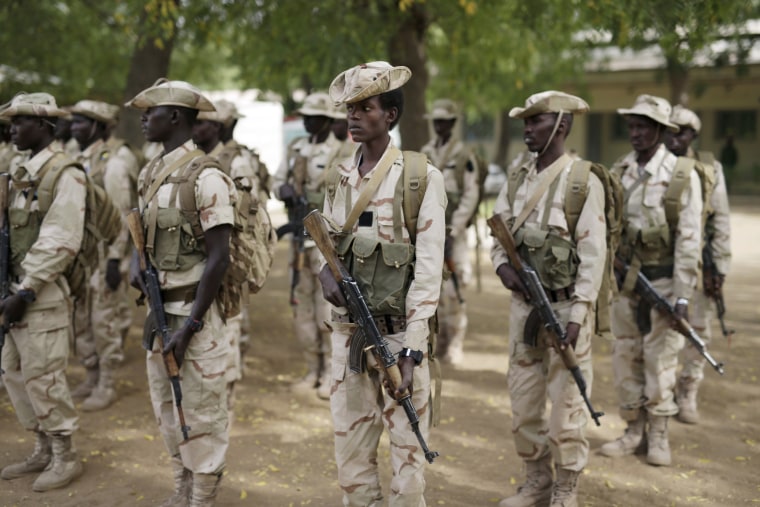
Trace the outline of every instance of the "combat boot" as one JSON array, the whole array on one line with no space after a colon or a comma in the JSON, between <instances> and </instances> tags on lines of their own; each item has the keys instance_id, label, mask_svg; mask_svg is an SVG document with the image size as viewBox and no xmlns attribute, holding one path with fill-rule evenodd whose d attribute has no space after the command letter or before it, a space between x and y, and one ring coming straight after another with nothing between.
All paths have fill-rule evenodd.
<instances>
[{"instance_id":1,"label":"combat boot","mask_svg":"<svg viewBox=\"0 0 760 507\"><path fill-rule=\"evenodd\" d=\"M679 379L676 392L676 399L679 410L677 417L679 421L689 424L697 424L699 421L699 415L697 409L697 403L698 383L694 381L690 381L683 379Z\"/></svg>"},{"instance_id":2,"label":"combat boot","mask_svg":"<svg viewBox=\"0 0 760 507\"><path fill-rule=\"evenodd\" d=\"M601 454L610 457L619 457L627 455L643 453L647 442L645 438L646 414L645 410L640 410L636 420L627 422L627 427L623 435L616 440L603 444L600 450Z\"/></svg>"},{"instance_id":3,"label":"combat boot","mask_svg":"<svg viewBox=\"0 0 760 507\"><path fill-rule=\"evenodd\" d=\"M193 474L189 469L185 468L181 460L178 456L174 456L171 460L172 470L175 488L172 496L162 503L160 507L188 507L189 505L192 489L192 480Z\"/></svg>"},{"instance_id":4,"label":"combat boot","mask_svg":"<svg viewBox=\"0 0 760 507\"><path fill-rule=\"evenodd\" d=\"M525 461L526 469L526 481L522 485L518 487L516 494L500 501L497 507L545 507L548 505L552 495L552 486L553 480L551 464L551 455L548 455L536 461Z\"/></svg>"},{"instance_id":5,"label":"combat boot","mask_svg":"<svg viewBox=\"0 0 760 507\"><path fill-rule=\"evenodd\" d=\"M222 476L222 473L216 474L202 474L194 473L192 479L192 491L190 507L213 507L215 499L217 495Z\"/></svg>"},{"instance_id":6,"label":"combat boot","mask_svg":"<svg viewBox=\"0 0 760 507\"><path fill-rule=\"evenodd\" d=\"M668 432L667 428L668 416L649 416L650 422L648 436L648 443L647 462L652 465L661 466L669 466L671 463L671 456L668 438Z\"/></svg>"},{"instance_id":7,"label":"combat boot","mask_svg":"<svg viewBox=\"0 0 760 507\"><path fill-rule=\"evenodd\" d=\"M52 458L51 440L45 433L39 431L35 431L36 440L33 453L22 462L9 465L3 468L0 474L1 479L10 480L15 479L29 474L42 472L48 465Z\"/></svg>"},{"instance_id":8,"label":"combat boot","mask_svg":"<svg viewBox=\"0 0 760 507\"><path fill-rule=\"evenodd\" d=\"M332 378L330 372L323 372L319 380L319 385L317 389L317 395L320 399L324 400L328 400L330 399L332 383Z\"/></svg>"},{"instance_id":9,"label":"combat boot","mask_svg":"<svg viewBox=\"0 0 760 507\"><path fill-rule=\"evenodd\" d=\"M550 507L577 507L577 491L580 472L573 471L557 467L556 470L556 480L553 487Z\"/></svg>"},{"instance_id":10,"label":"combat boot","mask_svg":"<svg viewBox=\"0 0 760 507\"><path fill-rule=\"evenodd\" d=\"M90 396L93 390L98 383L99 375L99 369L97 366L94 368L86 368L86 376L83 382L79 384L76 388L71 391L72 398L77 399L84 399Z\"/></svg>"},{"instance_id":11,"label":"combat boot","mask_svg":"<svg viewBox=\"0 0 760 507\"><path fill-rule=\"evenodd\" d=\"M112 404L117 398L117 394L114 387L114 383L111 369L100 368L99 373L99 378L97 384L90 394L84 401L81 406L82 410L87 412L103 410Z\"/></svg>"},{"instance_id":12,"label":"combat boot","mask_svg":"<svg viewBox=\"0 0 760 507\"><path fill-rule=\"evenodd\" d=\"M82 474L83 467L78 458L76 451L72 449L71 436L66 436L52 435L52 459L46 468L37 478L34 482L32 488L36 492L42 492L67 486L67 485Z\"/></svg>"}]
</instances>

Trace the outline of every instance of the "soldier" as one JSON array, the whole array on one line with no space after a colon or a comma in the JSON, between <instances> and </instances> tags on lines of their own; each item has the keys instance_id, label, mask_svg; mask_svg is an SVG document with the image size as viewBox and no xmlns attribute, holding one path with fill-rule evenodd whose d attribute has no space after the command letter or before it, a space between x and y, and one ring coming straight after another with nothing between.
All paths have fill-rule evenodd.
<instances>
[{"instance_id":1,"label":"soldier","mask_svg":"<svg viewBox=\"0 0 760 507\"><path fill-rule=\"evenodd\" d=\"M192 163L204 155L192 142L192 127L199 111L214 111L214 106L198 89L186 82L161 79L126 104L144 111L141 120L147 141L163 143L163 154L153 160L141 171L138 190L147 246L158 272L168 325L172 331L169 342L160 350L156 340L147 355L147 372L154 412L164 442L171 457L175 490L165 506L185 505L189 502L194 507L213 505L224 468L229 436L225 371L230 352L228 343L223 338L223 324L219 306L214 303L230 259L229 243L234 220L235 191L233 182L217 166L205 165L194 184L198 224L203 232L203 245L193 239L188 215L181 213L180 200L175 182L195 167ZM185 419L192 432L190 439L183 441L174 404L172 390L161 354L173 353L176 358L184 394ZM137 261L133 259L130 275L132 286L142 286ZM146 325L146 333L156 332Z\"/></svg>"},{"instance_id":2,"label":"soldier","mask_svg":"<svg viewBox=\"0 0 760 507\"><path fill-rule=\"evenodd\" d=\"M730 215L727 190L722 165L711 152L695 151L692 147L692 142L698 138L701 127L701 120L693 111L678 105L673 108L670 120L680 128L679 132L669 135L666 140L667 147L676 156L693 158L714 168L715 184L710 195L704 233L705 244L702 249L708 249L714 263L716 272L706 270L709 266L703 263L703 290L695 291L692 300L692 310L689 315L691 324L708 345L711 338L712 307L711 298L715 291L720 292L730 265L731 256L730 243ZM676 401L678 405L678 419L683 423L694 424L698 423L697 399L698 387L704 377L705 360L692 344L688 341L683 353L683 367L680 373L676 390Z\"/></svg>"},{"instance_id":3,"label":"soldier","mask_svg":"<svg viewBox=\"0 0 760 507\"><path fill-rule=\"evenodd\" d=\"M431 410L430 374L428 364L429 322L437 307L442 277L446 198L442 175L422 157L414 158L417 168L391 142L389 131L396 126L403 111L403 94L400 88L411 76L410 70L404 66L394 67L385 62L371 62L347 70L336 77L330 87L330 99L347 105L349 131L360 147L355 156L337 165L335 184L325 200L324 214L343 230L341 245L355 245L347 254L346 266L351 265L350 257L370 245L384 253L369 254L365 261L374 264L353 273L364 294L369 294L366 287L375 285L367 302L393 353L400 354L399 365L403 380L395 393L384 392L376 364L369 354L367 370L356 374L348 366L349 347L356 327L350 320L342 294L328 267L324 266L319 276L326 299L334 305L331 316L333 364L330 401L335 433L335 453L344 505L380 505L382 498L377 461L379 441L384 427L389 432L392 473L389 506L424 506L424 456L404 412L394 398L409 388L412 392L412 400L420 416L420 430L427 437ZM401 210L404 205L400 192L405 172L414 169L427 178L416 221L416 242ZM401 269L381 270L385 252L401 262ZM381 287L409 287L393 295L389 304ZM350 219L361 211L356 220Z\"/></svg>"},{"instance_id":4,"label":"soldier","mask_svg":"<svg viewBox=\"0 0 760 507\"><path fill-rule=\"evenodd\" d=\"M123 358L121 329L117 318L120 304L129 298L124 268L128 267L126 260L130 252L128 229L125 222L121 232L112 245L103 245L100 250L101 256L98 269L91 276L88 291L78 296L75 309L75 350L77 357L86 370L86 379L71 393L74 399L84 399L81 408L85 411L95 411L105 409L117 399L113 376L114 370ZM137 172L137 159L126 145L115 150L107 144L109 126L119 107L98 101L83 100L73 106L71 132L79 144L80 150L77 161L82 164L94 183L102 187L120 211L124 218L136 204L136 187L130 175Z\"/></svg>"},{"instance_id":5,"label":"soldier","mask_svg":"<svg viewBox=\"0 0 760 507\"><path fill-rule=\"evenodd\" d=\"M456 365L463 361L463 343L467 328L467 318L466 307L462 294L470 281L472 274L467 241L467 230L477 209L479 198L478 163L471 151L453 132L458 116L457 106L452 100L440 99L433 103L432 112L425 116L432 120L436 138L430 140L421 150L443 174L448 202L446 213L447 233L445 255L446 266L452 275L443 285L439 302L438 317L439 326L436 355L445 363Z\"/></svg>"},{"instance_id":6,"label":"soldier","mask_svg":"<svg viewBox=\"0 0 760 507\"><path fill-rule=\"evenodd\" d=\"M623 230L618 256L631 266L626 281L640 271L662 295L674 302L676 311L681 317L688 318L688 304L696 286L701 230L702 203L699 176L693 170L680 198L681 207L675 224L670 224L665 209L666 190L672 183L677 157L668 151L663 142L666 129L676 133L679 127L670 121L671 107L666 99L649 95L640 95L631 109L619 109L618 113L624 116L633 150L613 165L612 171L620 175L625 193L623 216ZM620 415L627 424L624 435L601 446L601 454L616 457L633 454L646 443L647 462L652 465L668 466L671 462L667 428L668 418L679 411L674 399L678 353L683 346L683 337L671 328L671 319L660 314L657 310L643 306L625 282L611 308L612 331L616 338L612 346L614 381L620 404Z\"/></svg>"},{"instance_id":7,"label":"soldier","mask_svg":"<svg viewBox=\"0 0 760 507\"><path fill-rule=\"evenodd\" d=\"M77 142L73 137L71 131L72 118L71 111L71 106L62 107L66 115L62 117L56 122L55 135L57 149L61 150L72 157L76 157L79 151L79 146Z\"/></svg>"},{"instance_id":8,"label":"soldier","mask_svg":"<svg viewBox=\"0 0 760 507\"><path fill-rule=\"evenodd\" d=\"M78 418L65 376L68 355L72 309L68 283L64 275L82 244L85 220L86 186L85 176L69 157L57 150L54 145L55 119L67 114L57 107L55 99L47 93L19 93L0 115L11 120L11 137L18 150L29 150L29 154L11 169L9 209L14 211L10 223L11 258L8 266L11 277L11 295L3 300L0 307L7 330L1 360L5 385L19 421L25 429L34 433L36 441L33 453L22 462L6 466L0 474L3 479L8 480L39 472L32 489L40 492L66 486L82 473L82 465L72 444L72 435L78 428ZM34 190L45 173L62 164L63 168L55 184L52 201L47 212L42 217Z\"/></svg>"},{"instance_id":9,"label":"soldier","mask_svg":"<svg viewBox=\"0 0 760 507\"><path fill-rule=\"evenodd\" d=\"M588 178L586 196L574 231L570 230L565 212L567 188L574 159L565 153L564 143L571 130L574 115L586 113L589 105L578 97L557 91L546 91L529 97L523 108L517 107L510 110L510 117L524 119L524 139L529 151L537 156L528 157L498 194L493 213L500 215L515 236L519 254L525 262L536 270L558 318L566 326L567 342L573 346L582 373L590 390L592 379L591 339L594 333L595 305L602 280L606 254L606 224L604 216L604 189L599 179L591 172ZM527 300L527 292L501 245L495 241L491 254L494 267L503 285L512 292L509 322L509 368L507 377L512 407L512 429L517 453L525 462L527 478L514 495L501 501L499 507L546 505L550 499L553 507L577 505L578 478L587 464L589 445L584 433L587 417L583 400L569 370L564 367L561 356L550 345L549 331L542 328L535 337L535 346L526 343L526 325L533 308ZM551 414L546 415L546 398L551 399ZM556 469L556 480L552 479L552 460Z\"/></svg>"},{"instance_id":10,"label":"soldier","mask_svg":"<svg viewBox=\"0 0 760 507\"><path fill-rule=\"evenodd\" d=\"M274 178L274 196L285 202L292 214L296 214L297 200L305 197L307 209L322 209L324 198L324 172L336 158L342 145L332 133L331 128L333 107L326 93L315 93L306 97L303 105L297 112L303 116L304 126L309 135L295 139L288 148L286 157ZM330 334L324 322L329 319L329 308L321 293L317 278L321 267L318 250L311 240L306 240L300 252L297 239L291 252L292 265L297 281L291 302L294 312L295 333L301 345L307 365L307 374L293 386L295 390L317 388L317 395L322 399L329 399L330 357Z\"/></svg>"}]
</instances>

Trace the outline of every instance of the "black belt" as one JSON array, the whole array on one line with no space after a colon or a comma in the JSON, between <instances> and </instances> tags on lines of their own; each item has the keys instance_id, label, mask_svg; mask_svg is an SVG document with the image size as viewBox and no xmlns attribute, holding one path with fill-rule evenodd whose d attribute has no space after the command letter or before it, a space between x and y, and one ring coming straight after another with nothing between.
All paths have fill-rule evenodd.
<instances>
[{"instance_id":1,"label":"black belt","mask_svg":"<svg viewBox=\"0 0 760 507\"><path fill-rule=\"evenodd\" d=\"M198 284L194 284L196 285L179 287L163 290L161 291L162 303L168 303L178 302L189 303L195 300Z\"/></svg>"},{"instance_id":2,"label":"black belt","mask_svg":"<svg viewBox=\"0 0 760 507\"><path fill-rule=\"evenodd\" d=\"M569 300L573 297L574 293L574 284L570 285L570 286L556 290L551 290L545 289L547 295L550 300L555 303Z\"/></svg>"},{"instance_id":3,"label":"black belt","mask_svg":"<svg viewBox=\"0 0 760 507\"><path fill-rule=\"evenodd\" d=\"M663 278L672 278L674 271L674 265L667 265L665 266L641 266L640 271L648 280L652 281Z\"/></svg>"},{"instance_id":4,"label":"black belt","mask_svg":"<svg viewBox=\"0 0 760 507\"><path fill-rule=\"evenodd\" d=\"M406 327L406 318L401 316L381 315L372 317L381 335L389 335L405 331ZM336 322L347 323L353 323L353 321L349 315L339 314L333 311L332 314L332 320Z\"/></svg>"}]
</instances>

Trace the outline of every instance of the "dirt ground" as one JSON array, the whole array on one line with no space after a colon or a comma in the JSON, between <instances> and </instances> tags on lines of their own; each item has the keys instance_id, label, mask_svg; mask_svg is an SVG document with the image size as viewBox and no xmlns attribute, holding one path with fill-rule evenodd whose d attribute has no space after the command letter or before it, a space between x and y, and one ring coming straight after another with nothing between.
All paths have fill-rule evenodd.
<instances>
[{"instance_id":1,"label":"dirt ground","mask_svg":"<svg viewBox=\"0 0 760 507\"><path fill-rule=\"evenodd\" d=\"M588 426L592 452L580 484L580 506L740 506L760 503L760 388L760 244L757 240L760 206L747 200L733 204L734 264L726 286L729 326L737 330L730 345L715 328L712 354L727 365L724 378L708 368L700 397L701 424L692 427L673 421L670 426L673 467L653 468L640 456L614 460L597 454L602 443L619 435L625 427L617 414L610 357L610 343L602 340L595 342L593 404L605 413L601 427ZM240 384L226 472L217 506L340 506L341 496L337 483L328 403L311 396L293 394L289 387L305 370L292 331L288 300L287 245L283 243L270 280L262 293L251 298L254 342L246 361L246 376ZM510 403L506 387L506 332L508 297L493 274L484 246L481 253L482 291L472 287L466 293L470 323L464 364L459 368L444 367L442 423L431 432L430 447L442 454L426 471L428 505L469 506L495 505L500 498L512 493L522 479L522 466L515 453L510 428ZM66 489L40 494L31 491L32 477L0 482L0 506L156 506L169 496L172 488L168 459L150 411L143 356L139 343L139 310L126 350L127 359L117 374L120 399L106 411L80 414L80 431L74 436L86 473ZM0 466L22 459L34 445L31 435L21 430L5 390L0 389ZM383 440L380 458L387 493L388 443ZM82 367L72 364L69 368L70 383L75 385L85 376Z\"/></svg>"}]
</instances>

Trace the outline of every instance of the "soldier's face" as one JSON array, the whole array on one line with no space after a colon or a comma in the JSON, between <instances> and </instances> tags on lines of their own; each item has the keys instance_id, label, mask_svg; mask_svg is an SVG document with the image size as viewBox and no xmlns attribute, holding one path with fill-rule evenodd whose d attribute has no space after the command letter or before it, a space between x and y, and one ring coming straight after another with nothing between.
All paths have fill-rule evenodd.
<instances>
[{"instance_id":1,"label":"soldier's face","mask_svg":"<svg viewBox=\"0 0 760 507\"><path fill-rule=\"evenodd\" d=\"M82 115L74 114L71 123L71 133L75 140L81 145L86 145L90 143L95 136L97 126L95 121Z\"/></svg>"},{"instance_id":2,"label":"soldier's face","mask_svg":"<svg viewBox=\"0 0 760 507\"><path fill-rule=\"evenodd\" d=\"M444 138L450 137L456 120L454 119L447 120L441 119L433 120L433 127L435 132L437 136Z\"/></svg>"},{"instance_id":3,"label":"soldier's face","mask_svg":"<svg viewBox=\"0 0 760 507\"><path fill-rule=\"evenodd\" d=\"M192 137L193 141L197 144L204 144L219 140L222 125L220 123L208 120L197 120L193 126Z\"/></svg>"},{"instance_id":4,"label":"soldier's face","mask_svg":"<svg viewBox=\"0 0 760 507\"><path fill-rule=\"evenodd\" d=\"M12 117L10 130L11 136L11 140L19 150L23 151L34 147L38 145L42 138L46 129L51 128L44 125L43 118L22 115Z\"/></svg>"},{"instance_id":5,"label":"soldier's face","mask_svg":"<svg viewBox=\"0 0 760 507\"><path fill-rule=\"evenodd\" d=\"M542 113L524 119L524 141L529 151L534 152L540 152L546 145L549 141L554 128L557 117L557 113Z\"/></svg>"},{"instance_id":6,"label":"soldier's face","mask_svg":"<svg viewBox=\"0 0 760 507\"><path fill-rule=\"evenodd\" d=\"M646 151L660 142L660 137L664 128L658 123L647 117L639 115L629 115L625 117L629 136L629 140L634 150L638 152Z\"/></svg>"},{"instance_id":7,"label":"soldier's face","mask_svg":"<svg viewBox=\"0 0 760 507\"><path fill-rule=\"evenodd\" d=\"M321 116L303 115L303 122L305 130L310 134L313 135L323 132L327 128L329 128L330 122L330 118L325 116Z\"/></svg>"},{"instance_id":8,"label":"soldier's face","mask_svg":"<svg viewBox=\"0 0 760 507\"><path fill-rule=\"evenodd\" d=\"M348 135L348 125L347 120L334 120L331 129L336 138L342 141L343 140L347 139Z\"/></svg>"},{"instance_id":9,"label":"soldier's face","mask_svg":"<svg viewBox=\"0 0 760 507\"><path fill-rule=\"evenodd\" d=\"M147 141L154 142L163 142L169 139L173 128L171 110L164 106L155 106L147 109L141 116L141 125L143 133Z\"/></svg>"},{"instance_id":10,"label":"soldier's face","mask_svg":"<svg viewBox=\"0 0 760 507\"><path fill-rule=\"evenodd\" d=\"M686 155L691 144L697 136L696 132L690 127L681 127L680 131L676 133L669 132L666 134L665 141L666 147L674 154L678 156L684 156Z\"/></svg>"},{"instance_id":11,"label":"soldier's face","mask_svg":"<svg viewBox=\"0 0 760 507\"><path fill-rule=\"evenodd\" d=\"M354 141L360 143L368 142L387 135L393 122L398 114L398 110L394 107L387 111L381 107L379 96L373 96L369 98L358 102L347 104L347 113L348 129Z\"/></svg>"}]
</instances>

